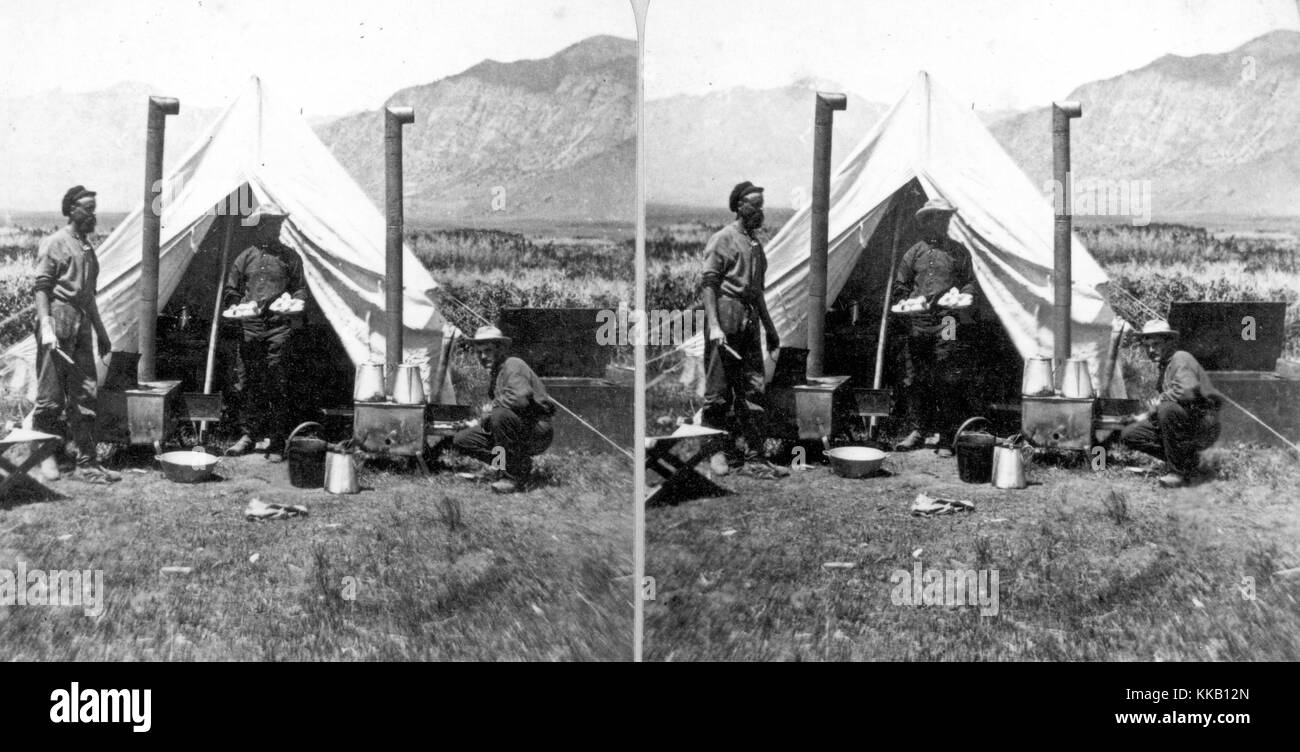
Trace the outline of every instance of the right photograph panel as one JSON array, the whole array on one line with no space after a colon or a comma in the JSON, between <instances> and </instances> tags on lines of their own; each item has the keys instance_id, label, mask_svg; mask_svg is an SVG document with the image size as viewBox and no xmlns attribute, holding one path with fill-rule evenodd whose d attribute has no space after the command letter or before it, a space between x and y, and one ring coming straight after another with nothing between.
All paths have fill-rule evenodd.
<instances>
[{"instance_id":1,"label":"right photograph panel","mask_svg":"<svg viewBox=\"0 0 1300 752\"><path fill-rule=\"evenodd\" d=\"M644 656L649 661L866 660L1117 661L1288 660L1300 651L1300 609L1283 576L1300 559L1294 506L1279 506L1278 490L1300 483L1300 218L1300 135L1285 123L1300 100L1300 14L1294 1L1228 2L820 2L654 3L646 28L645 91L648 285L647 466Z\"/></svg>"}]
</instances>

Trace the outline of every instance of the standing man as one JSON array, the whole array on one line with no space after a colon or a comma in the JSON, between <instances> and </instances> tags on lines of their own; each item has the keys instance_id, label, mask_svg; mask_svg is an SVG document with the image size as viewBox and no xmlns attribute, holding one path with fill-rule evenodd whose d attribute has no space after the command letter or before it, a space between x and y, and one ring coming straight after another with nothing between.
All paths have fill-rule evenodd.
<instances>
[{"instance_id":1,"label":"standing man","mask_svg":"<svg viewBox=\"0 0 1300 752\"><path fill-rule=\"evenodd\" d=\"M922 239L906 251L898 267L894 284L895 302L919 296L926 297L926 311L909 316L907 337L904 344L905 370L902 390L911 431L895 449L912 450L924 443L936 445L936 452L943 457L952 457L951 442L957 425L964 419L967 403L965 391L970 386L965 372L968 350L957 332L958 322L950 310L933 308L936 301L954 287L964 294L975 294L976 285L970 253L966 247L948 236L949 223L956 209L941 197L928 201L915 215Z\"/></svg>"},{"instance_id":2,"label":"standing man","mask_svg":"<svg viewBox=\"0 0 1300 752\"><path fill-rule=\"evenodd\" d=\"M499 452L503 450L505 476L490 485L495 493L515 492L532 471L532 457L546 451L553 439L551 420L557 409L539 378L523 360L507 354L512 341L495 326L483 326L477 330L472 341L480 365L489 371L488 394L490 402L485 408L481 423L461 430L453 439L453 446L462 453L488 463L498 459Z\"/></svg>"},{"instance_id":3,"label":"standing man","mask_svg":"<svg viewBox=\"0 0 1300 752\"><path fill-rule=\"evenodd\" d=\"M224 297L225 307L238 303L257 302L258 316L243 320L236 381L238 419L242 437L226 451L228 455L244 455L253 445L254 437L266 439L265 455L282 454L289 431L289 405L286 364L292 331L301 321L295 317L270 311L269 304L287 291L295 299L306 301L307 293L302 262L295 252L278 239L287 213L273 202L259 205L246 222L255 226L253 243L236 257L228 273Z\"/></svg>"},{"instance_id":4,"label":"standing man","mask_svg":"<svg viewBox=\"0 0 1300 752\"><path fill-rule=\"evenodd\" d=\"M733 187L728 206L737 218L710 237L703 254L702 294L707 330L705 353L706 382L702 422L705 427L727 429L730 411L746 443L743 452L734 444L726 451L713 454L711 468L715 474L726 475L732 467L743 467L747 463L759 464L754 470L771 472L777 468L763 460L765 405L765 379L760 324L766 336L768 352L775 352L780 344L778 333L769 313L764 296L767 261L757 234L764 224L763 189L746 180Z\"/></svg>"},{"instance_id":5,"label":"standing man","mask_svg":"<svg viewBox=\"0 0 1300 752\"><path fill-rule=\"evenodd\" d=\"M96 343L101 357L108 355L112 344L102 321L96 299L99 264L89 237L97 225L95 192L79 185L67 190L62 201L62 214L70 219L67 225L41 242L38 252L34 290L38 324L36 335L38 366L37 400L33 416L34 430L63 436L59 424L66 412L68 428L76 450L76 478L89 482L108 483L120 480L121 475L102 467L97 460L95 434L97 392ZM44 461L40 470L46 480L56 480L60 474L57 462L52 456Z\"/></svg>"},{"instance_id":6,"label":"standing man","mask_svg":"<svg viewBox=\"0 0 1300 752\"><path fill-rule=\"evenodd\" d=\"M1154 320L1145 324L1140 335L1148 355L1159 367L1159 395L1150 401L1152 410L1129 418L1130 424L1121 432L1120 439L1125 445L1165 461L1167 473L1159 479L1160 485L1167 488L1181 487L1197 474L1200 452L1217 441L1220 430L1218 414L1223 400L1194 356L1178 347L1179 333L1162 320Z\"/></svg>"}]
</instances>

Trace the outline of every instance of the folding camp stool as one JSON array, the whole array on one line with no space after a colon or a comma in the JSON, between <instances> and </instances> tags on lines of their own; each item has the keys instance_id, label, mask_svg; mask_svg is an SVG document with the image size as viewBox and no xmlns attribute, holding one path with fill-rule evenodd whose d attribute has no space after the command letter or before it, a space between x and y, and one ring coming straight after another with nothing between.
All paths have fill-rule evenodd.
<instances>
[{"instance_id":1,"label":"folding camp stool","mask_svg":"<svg viewBox=\"0 0 1300 752\"><path fill-rule=\"evenodd\" d=\"M0 501L21 481L29 485L36 485L43 490L48 490L27 473L57 451L61 442L60 437L44 433L22 429L15 429L6 436L0 439Z\"/></svg>"},{"instance_id":2,"label":"folding camp stool","mask_svg":"<svg viewBox=\"0 0 1300 752\"><path fill-rule=\"evenodd\" d=\"M693 467L715 451L719 451L730 435L727 431L694 426L683 426L671 436L646 437L646 469L664 477L663 483L651 490L646 499L647 506L662 503L673 497L688 498L725 495L730 492L696 472ZM698 449L684 460L672 452L679 443L692 439L701 440Z\"/></svg>"}]
</instances>

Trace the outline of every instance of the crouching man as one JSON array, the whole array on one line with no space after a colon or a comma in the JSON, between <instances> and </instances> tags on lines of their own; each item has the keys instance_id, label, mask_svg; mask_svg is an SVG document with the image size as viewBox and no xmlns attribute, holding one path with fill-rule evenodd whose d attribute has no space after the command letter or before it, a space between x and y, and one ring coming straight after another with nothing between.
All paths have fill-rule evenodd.
<instances>
[{"instance_id":1,"label":"crouching man","mask_svg":"<svg viewBox=\"0 0 1300 752\"><path fill-rule=\"evenodd\" d=\"M1120 440L1124 445L1166 461L1167 473L1158 480L1166 488L1183 486L1197 473L1200 452L1217 441L1220 429L1218 414L1223 397L1213 386L1201 366L1191 354L1178 348L1178 334L1166 321L1154 320L1144 326L1141 335L1147 354L1159 367L1159 395L1151 401L1151 411L1130 417L1131 423L1121 433Z\"/></svg>"},{"instance_id":2,"label":"crouching man","mask_svg":"<svg viewBox=\"0 0 1300 752\"><path fill-rule=\"evenodd\" d=\"M549 397L542 382L522 359L508 355L511 339L494 326L483 326L477 330L472 341L480 365L490 371L488 394L490 401L479 424L462 430L455 435L452 445L460 452L490 464L499 458L504 461L504 476L492 484L493 491L500 493L515 492L532 471L532 457L542 453L550 446L553 436L551 421L557 407Z\"/></svg>"}]
</instances>

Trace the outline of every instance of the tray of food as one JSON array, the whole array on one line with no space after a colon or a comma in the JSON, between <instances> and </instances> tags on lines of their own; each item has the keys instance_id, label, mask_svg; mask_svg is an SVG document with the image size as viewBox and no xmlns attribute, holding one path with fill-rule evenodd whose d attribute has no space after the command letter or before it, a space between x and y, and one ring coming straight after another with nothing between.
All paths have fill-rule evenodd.
<instances>
[{"instance_id":1,"label":"tray of food","mask_svg":"<svg viewBox=\"0 0 1300 752\"><path fill-rule=\"evenodd\" d=\"M269 307L271 312L283 315L295 315L302 314L305 309L305 301L291 297L287 292L272 301Z\"/></svg>"},{"instance_id":2,"label":"tray of food","mask_svg":"<svg viewBox=\"0 0 1300 752\"><path fill-rule=\"evenodd\" d=\"M906 299L891 307L891 312L898 314L915 314L929 312L929 307L926 296L919 296Z\"/></svg>"},{"instance_id":3,"label":"tray of food","mask_svg":"<svg viewBox=\"0 0 1300 752\"><path fill-rule=\"evenodd\" d=\"M961 293L955 286L939 298L938 304L940 308L951 309L960 309L970 307L973 303L973 295L965 293Z\"/></svg>"},{"instance_id":4,"label":"tray of food","mask_svg":"<svg viewBox=\"0 0 1300 752\"><path fill-rule=\"evenodd\" d=\"M255 301L248 301L250 302L236 304L225 310L222 315L224 319L233 320L240 320L256 318L260 315L260 305Z\"/></svg>"}]
</instances>

